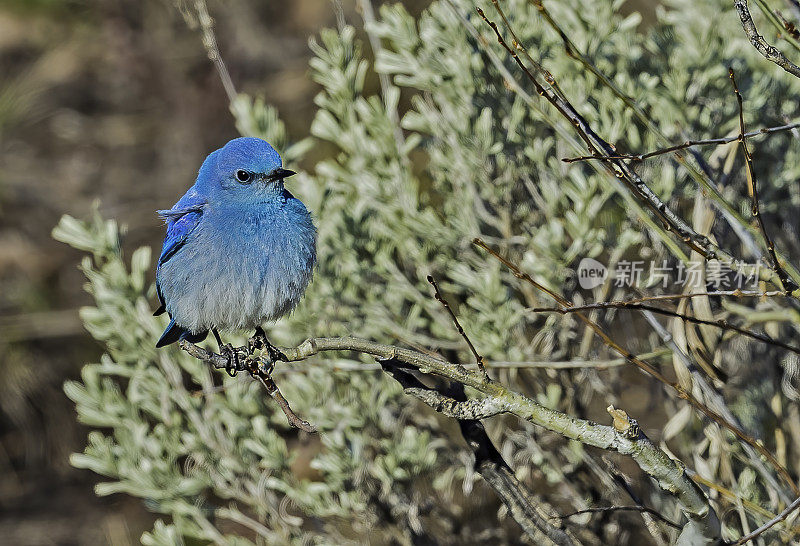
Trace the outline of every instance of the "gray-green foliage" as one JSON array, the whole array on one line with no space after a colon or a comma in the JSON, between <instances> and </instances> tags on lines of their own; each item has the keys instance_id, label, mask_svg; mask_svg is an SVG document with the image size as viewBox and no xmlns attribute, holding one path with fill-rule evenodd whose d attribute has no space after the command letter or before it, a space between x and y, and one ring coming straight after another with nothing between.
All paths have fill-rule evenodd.
<instances>
[{"instance_id":1,"label":"gray-green foliage","mask_svg":"<svg viewBox=\"0 0 800 546\"><path fill-rule=\"evenodd\" d=\"M320 85L311 135L334 148L333 156L309 166L294 188L314 213L319 230L319 268L300 309L272 329L275 340L291 344L304 336L354 334L373 339L430 348L463 362L470 359L444 310L433 300L425 275L438 278L476 346L491 360L516 361L589 357L605 352L581 345L583 330L570 318L534 316L525 309L545 302L470 244L477 236L502 249L545 285L569 290L574 264L585 255L607 261L627 255L663 255L662 234L644 230L635 206L615 191L617 182L595 165L566 166L559 158L586 153L571 129L522 77L467 2L435 1L416 21L401 4L382 7L377 22L366 29L383 44L373 63L354 27L323 31L312 43L311 77ZM150 316L154 290L144 282L151 264L149 248L135 251L128 266L120 252L116 224L96 217L84 223L65 216L54 236L94 255L81 263L96 305L81 312L88 331L107 348L100 363L85 366L82 380L65 386L83 422L93 427L86 450L72 461L109 479L97 487L98 494L123 492L143 498L148 507L166 517L142 538L146 544L175 544L189 539L236 543L411 543L422 535L441 543L503 543L520 534L513 524L498 526L493 513L483 519L464 516L486 501L468 494L475 482L468 457L447 422L407 399L393 382L376 371L337 372L320 358L278 372L277 381L297 412L320 428L319 437L297 439L257 383L225 378L173 348L156 351L152 344L165 324ZM769 124L797 114L798 81L780 75L749 48L727 3L671 0L654 28L640 33L638 15L621 16L619 2L565 0L545 3L595 65L641 105L669 138L716 136L737 129L736 110L726 73L728 63L739 69L750 119ZM604 138L628 150L650 150L660 143L608 88L564 54L561 40L540 18L532 2L502 3L522 42L555 76L566 94ZM607 498L617 494L591 454L522 423L498 422L493 432L521 477L553 485L576 482L556 495L568 506L583 509L592 490ZM498 372L499 379L538 398L545 405L582 413L599 391L605 404L618 396L597 372ZM270 139L290 164L301 161L315 142L309 138L292 145L275 110L260 99L241 96L231 107L241 132ZM764 202L780 197L797 205L798 154L778 138L756 146L762 176L772 181ZM693 195L693 182L671 162L661 161L641 169L648 183L664 197ZM392 77L381 94L370 91L376 70ZM702 427L682 431L687 454ZM600 523L585 532L601 542L609 531ZM726 193L739 204L744 190L731 187ZM488 40L485 48L470 33L470 25ZM651 348L646 336L635 350ZM735 171L731 184L744 184Z\"/></svg>"}]
</instances>

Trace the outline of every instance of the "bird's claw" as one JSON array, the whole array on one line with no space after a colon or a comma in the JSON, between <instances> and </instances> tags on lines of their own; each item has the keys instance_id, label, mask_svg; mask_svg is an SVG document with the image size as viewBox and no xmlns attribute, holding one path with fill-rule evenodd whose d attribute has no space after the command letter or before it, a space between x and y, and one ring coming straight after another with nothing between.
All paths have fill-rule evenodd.
<instances>
[{"instance_id":1,"label":"bird's claw","mask_svg":"<svg viewBox=\"0 0 800 546\"><path fill-rule=\"evenodd\" d=\"M221 351L225 353L228 359L225 369L226 373L231 377L235 377L240 369L242 369L239 360L238 353L231 344L226 344L221 347Z\"/></svg>"},{"instance_id":2,"label":"bird's claw","mask_svg":"<svg viewBox=\"0 0 800 546\"><path fill-rule=\"evenodd\" d=\"M257 328L255 333L248 341L248 349L251 353L256 350L265 350L271 363L271 367L274 367L274 363L278 361L286 361L286 356L266 338L266 334L261 328Z\"/></svg>"},{"instance_id":3,"label":"bird's claw","mask_svg":"<svg viewBox=\"0 0 800 546\"><path fill-rule=\"evenodd\" d=\"M257 366L259 373L260 373L266 376L270 376L273 371L275 367L275 362L271 359L259 358Z\"/></svg>"}]
</instances>

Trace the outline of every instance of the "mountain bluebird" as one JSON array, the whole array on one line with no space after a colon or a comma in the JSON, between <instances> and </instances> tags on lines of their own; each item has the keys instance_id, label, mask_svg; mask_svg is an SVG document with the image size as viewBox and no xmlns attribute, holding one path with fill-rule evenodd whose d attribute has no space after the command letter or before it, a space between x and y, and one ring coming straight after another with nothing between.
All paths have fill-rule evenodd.
<instances>
[{"instance_id":1,"label":"mountain bluebird","mask_svg":"<svg viewBox=\"0 0 800 546\"><path fill-rule=\"evenodd\" d=\"M228 349L230 359L235 355L228 345L223 347L217 330L256 329L256 335L269 345L260 326L266 321L275 320L295 309L309 282L316 260L316 231L307 208L284 187L284 179L296 173L282 168L281 156L266 141L256 138L237 138L210 154L202 164L195 183L171 209L157 212L167 223L167 232L157 266L156 285L161 305L155 314L168 313L172 320L155 346L161 347L182 339L194 342L204 340L209 330L213 332L221 349Z\"/></svg>"}]
</instances>

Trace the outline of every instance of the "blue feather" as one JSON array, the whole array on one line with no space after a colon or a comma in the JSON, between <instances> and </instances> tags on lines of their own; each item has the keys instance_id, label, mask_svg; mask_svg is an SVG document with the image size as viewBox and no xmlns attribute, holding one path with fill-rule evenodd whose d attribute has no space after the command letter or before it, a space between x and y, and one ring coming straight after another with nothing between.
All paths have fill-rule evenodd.
<instances>
[{"instance_id":1,"label":"blue feather","mask_svg":"<svg viewBox=\"0 0 800 546\"><path fill-rule=\"evenodd\" d=\"M159 216L167 222L167 232L158 263L159 267L178 251L198 224L202 216L203 208L206 203L204 199L195 193L189 192L171 209L158 211Z\"/></svg>"}]
</instances>

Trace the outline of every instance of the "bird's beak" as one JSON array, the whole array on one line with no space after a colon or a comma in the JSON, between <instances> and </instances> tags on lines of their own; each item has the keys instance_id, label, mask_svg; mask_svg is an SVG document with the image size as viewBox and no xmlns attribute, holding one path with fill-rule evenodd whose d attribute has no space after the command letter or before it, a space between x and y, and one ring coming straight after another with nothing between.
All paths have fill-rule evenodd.
<instances>
[{"instance_id":1,"label":"bird's beak","mask_svg":"<svg viewBox=\"0 0 800 546\"><path fill-rule=\"evenodd\" d=\"M287 169L279 168L272 171L267 175L267 179L272 181L281 180L296 174L296 172Z\"/></svg>"}]
</instances>

